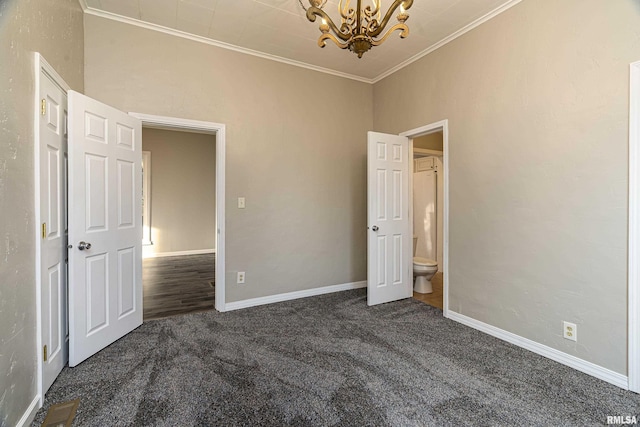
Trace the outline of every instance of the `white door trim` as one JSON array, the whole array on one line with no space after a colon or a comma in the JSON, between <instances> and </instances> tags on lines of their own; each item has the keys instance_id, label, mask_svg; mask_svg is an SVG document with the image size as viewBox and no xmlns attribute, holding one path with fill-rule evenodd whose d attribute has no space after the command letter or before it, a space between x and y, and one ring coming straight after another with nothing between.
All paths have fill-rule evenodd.
<instances>
[{"instance_id":1,"label":"white door trim","mask_svg":"<svg viewBox=\"0 0 640 427\"><path fill-rule=\"evenodd\" d=\"M41 81L40 76L41 71L50 77L53 82L66 94L71 88L46 60L36 51L34 59L35 66L34 71L35 84L34 97L34 174L35 229L34 231L36 252L35 263L36 305L36 341L37 345L36 349L37 355L37 391L38 407L42 407L44 397L43 394L43 362L41 351L43 346L42 341L42 306L41 295L42 291L41 274L41 248L40 226L41 222L40 201L41 194L40 183L40 169L38 166L40 163L40 121L39 117L40 113L40 101L39 97Z\"/></svg>"},{"instance_id":2,"label":"white door trim","mask_svg":"<svg viewBox=\"0 0 640 427\"><path fill-rule=\"evenodd\" d=\"M151 164L151 151L142 151L143 177L143 225L142 223L143 231L143 259L144 257L144 246L153 244L151 232L151 220L150 216L151 210L151 188L150 181L152 165Z\"/></svg>"},{"instance_id":3,"label":"white door trim","mask_svg":"<svg viewBox=\"0 0 640 427\"><path fill-rule=\"evenodd\" d=\"M640 60L630 64L630 102L629 125L629 199L628 250L628 379L628 386L631 391L640 392L640 258L640 208L639 204L640 178Z\"/></svg>"},{"instance_id":4,"label":"white door trim","mask_svg":"<svg viewBox=\"0 0 640 427\"><path fill-rule=\"evenodd\" d=\"M448 318L449 305L449 273L448 269L449 263L449 160L448 123L447 119L403 132L398 135L405 136L411 139L442 130L443 134L443 174L442 172L444 197L443 220L443 266L441 266L443 274L443 316ZM413 173L413 144L410 144L409 154L410 168L410 173ZM413 205L413 197L412 180L409 180L409 196L410 204ZM410 208L410 223L413 224L413 210ZM412 259L410 256L405 262L412 264Z\"/></svg>"},{"instance_id":5,"label":"white door trim","mask_svg":"<svg viewBox=\"0 0 640 427\"><path fill-rule=\"evenodd\" d=\"M225 124L162 116L130 112L129 114L141 120L143 127L147 127L171 130L178 130L216 135L216 221L217 225L215 269L215 309L222 312L226 311L225 294L225 166L226 162L225 153L226 148L225 133Z\"/></svg>"}]
</instances>

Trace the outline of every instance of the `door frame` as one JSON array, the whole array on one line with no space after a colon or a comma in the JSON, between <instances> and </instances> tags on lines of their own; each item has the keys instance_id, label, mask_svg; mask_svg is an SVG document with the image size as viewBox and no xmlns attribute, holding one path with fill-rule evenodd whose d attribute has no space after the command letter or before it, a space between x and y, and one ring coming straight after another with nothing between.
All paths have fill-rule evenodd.
<instances>
[{"instance_id":1,"label":"door frame","mask_svg":"<svg viewBox=\"0 0 640 427\"><path fill-rule=\"evenodd\" d=\"M443 183L443 196L444 200L443 215L443 265L441 270L443 273L443 316L448 318L449 302L449 216L449 152L448 129L448 118L440 121L429 124L400 133L399 135L408 137L411 141L408 153L410 165L410 174L413 174L413 139L422 136L440 131L443 131L443 171L442 175ZM409 197L410 205L413 206L413 179L409 179ZM413 228L413 209L409 209L410 223ZM413 264L412 255L404 261L411 265Z\"/></svg>"},{"instance_id":2,"label":"door frame","mask_svg":"<svg viewBox=\"0 0 640 427\"><path fill-rule=\"evenodd\" d=\"M42 407L44 398L43 391L43 361L41 350L43 346L42 333L43 329L42 306L41 260L42 243L40 235L41 214L40 207L41 190L40 185L40 119L39 98L41 82L41 71L45 74L66 94L71 88L65 81L45 59L40 53L34 52L34 76L35 80L34 99L34 175L35 227L34 231L35 239L35 280L36 302L36 336L37 380L37 396L39 403L39 407ZM68 286L68 275L67 282L63 285Z\"/></svg>"},{"instance_id":3,"label":"door frame","mask_svg":"<svg viewBox=\"0 0 640 427\"><path fill-rule=\"evenodd\" d=\"M225 294L225 170L226 160L225 156L226 148L226 126L223 124L211 122L186 119L140 113L129 112L130 115L141 120L144 127L177 131L183 131L210 134L217 136L215 145L216 155L216 223L217 227L216 240L215 275L215 309L221 312L226 311Z\"/></svg>"},{"instance_id":4,"label":"door frame","mask_svg":"<svg viewBox=\"0 0 640 427\"><path fill-rule=\"evenodd\" d=\"M640 394L640 259L640 199L639 194L640 190L640 60L630 64L630 95L629 124L629 182L628 257L628 383L628 389Z\"/></svg>"}]
</instances>

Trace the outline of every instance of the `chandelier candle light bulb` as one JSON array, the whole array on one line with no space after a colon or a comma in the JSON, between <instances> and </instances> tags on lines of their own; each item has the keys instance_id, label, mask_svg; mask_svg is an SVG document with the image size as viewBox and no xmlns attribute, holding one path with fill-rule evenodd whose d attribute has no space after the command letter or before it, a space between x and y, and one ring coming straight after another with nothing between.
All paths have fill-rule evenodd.
<instances>
[{"instance_id":1,"label":"chandelier candle light bulb","mask_svg":"<svg viewBox=\"0 0 640 427\"><path fill-rule=\"evenodd\" d=\"M348 49L357 54L359 58L374 46L381 45L397 29L401 38L406 38L409 33L409 29L405 23L410 16L405 12L413 5L413 0L394 0L381 21L381 0L372 0L372 5L362 6L362 0L357 0L356 10L350 6L351 0L340 0L338 7L341 19L340 26L336 25L323 9L327 0L309 0L311 7L307 8L303 5L302 0L299 0L300 4L306 12L306 17L313 23L318 16L322 19L319 28L322 33L318 40L318 46L326 47L326 40L331 40L342 49ZM400 10L396 17L397 23L384 32L385 28L398 7Z\"/></svg>"}]
</instances>

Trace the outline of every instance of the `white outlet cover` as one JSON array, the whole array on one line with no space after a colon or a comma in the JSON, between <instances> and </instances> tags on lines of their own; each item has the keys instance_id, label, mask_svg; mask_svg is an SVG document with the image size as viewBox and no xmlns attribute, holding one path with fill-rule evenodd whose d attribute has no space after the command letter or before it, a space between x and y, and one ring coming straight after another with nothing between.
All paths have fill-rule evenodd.
<instances>
[{"instance_id":1,"label":"white outlet cover","mask_svg":"<svg viewBox=\"0 0 640 427\"><path fill-rule=\"evenodd\" d=\"M577 326L576 324L564 321L563 324L563 336L564 338L570 340L578 342L577 341Z\"/></svg>"}]
</instances>

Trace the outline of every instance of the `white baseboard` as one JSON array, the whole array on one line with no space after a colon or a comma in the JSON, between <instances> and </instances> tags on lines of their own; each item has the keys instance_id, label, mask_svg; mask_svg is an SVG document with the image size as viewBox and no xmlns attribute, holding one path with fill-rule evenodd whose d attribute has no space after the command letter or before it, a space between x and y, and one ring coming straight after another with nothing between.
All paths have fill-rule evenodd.
<instances>
[{"instance_id":1,"label":"white baseboard","mask_svg":"<svg viewBox=\"0 0 640 427\"><path fill-rule=\"evenodd\" d=\"M533 352L592 376L617 386L624 389L628 389L628 377L624 375L558 350L517 335L461 314L448 310L448 318L488 334L505 341Z\"/></svg>"},{"instance_id":2,"label":"white baseboard","mask_svg":"<svg viewBox=\"0 0 640 427\"><path fill-rule=\"evenodd\" d=\"M190 255L203 254L216 253L216 249L202 249L200 250L194 250L184 251L170 252L148 253L145 254L143 249L143 258L149 258L166 257L177 256Z\"/></svg>"},{"instance_id":3,"label":"white baseboard","mask_svg":"<svg viewBox=\"0 0 640 427\"><path fill-rule=\"evenodd\" d=\"M40 406L40 399L39 395L36 395L21 418L18 421L16 425L17 427L21 427L30 425L34 419L37 412Z\"/></svg>"},{"instance_id":4,"label":"white baseboard","mask_svg":"<svg viewBox=\"0 0 640 427\"><path fill-rule=\"evenodd\" d=\"M333 285L305 290L291 292L256 298L249 299L227 303L225 305L225 311L229 311L268 304L285 301L303 298L342 291L362 288L367 286L367 281L361 281L359 282L355 282Z\"/></svg>"}]
</instances>

